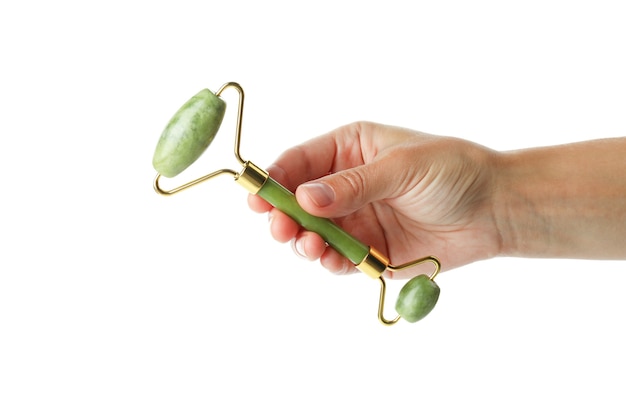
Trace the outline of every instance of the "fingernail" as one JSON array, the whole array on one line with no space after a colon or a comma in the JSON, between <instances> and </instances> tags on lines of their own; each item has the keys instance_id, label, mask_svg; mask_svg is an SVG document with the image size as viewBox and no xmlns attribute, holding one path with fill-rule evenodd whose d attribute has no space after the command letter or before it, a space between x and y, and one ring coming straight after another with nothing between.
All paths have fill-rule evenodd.
<instances>
[{"instance_id":1,"label":"fingernail","mask_svg":"<svg viewBox=\"0 0 626 417\"><path fill-rule=\"evenodd\" d=\"M292 248L295 253L299 256L305 259L308 259L305 253L304 246L302 239L293 239L292 242Z\"/></svg>"},{"instance_id":2,"label":"fingernail","mask_svg":"<svg viewBox=\"0 0 626 417\"><path fill-rule=\"evenodd\" d=\"M304 190L318 207L324 207L330 205L334 201L335 197L335 193L331 187L323 183L308 183L300 186L301 189Z\"/></svg>"}]
</instances>

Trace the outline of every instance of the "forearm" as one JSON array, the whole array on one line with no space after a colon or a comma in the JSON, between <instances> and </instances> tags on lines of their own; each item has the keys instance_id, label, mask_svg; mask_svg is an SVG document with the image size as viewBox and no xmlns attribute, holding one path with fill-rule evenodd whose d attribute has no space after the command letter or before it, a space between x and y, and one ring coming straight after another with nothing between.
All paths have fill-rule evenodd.
<instances>
[{"instance_id":1,"label":"forearm","mask_svg":"<svg viewBox=\"0 0 626 417\"><path fill-rule=\"evenodd\" d=\"M494 210L502 240L502 256L579 258L598 259L626 259L626 137L591 141L565 145L509 152L501 154L497 163Z\"/></svg>"}]
</instances>

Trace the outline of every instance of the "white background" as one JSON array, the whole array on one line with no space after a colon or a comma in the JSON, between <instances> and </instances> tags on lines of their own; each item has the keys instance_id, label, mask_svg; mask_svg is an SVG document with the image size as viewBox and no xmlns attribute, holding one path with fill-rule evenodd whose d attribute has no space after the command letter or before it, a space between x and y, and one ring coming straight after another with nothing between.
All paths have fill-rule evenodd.
<instances>
[{"instance_id":1,"label":"white background","mask_svg":"<svg viewBox=\"0 0 626 417\"><path fill-rule=\"evenodd\" d=\"M493 259L440 274L441 298L434 312L421 323L382 327L375 318L379 285L360 274L341 278L293 255L290 247L271 240L265 217L248 210L245 191L225 177L168 199L153 192L152 153L163 126L180 105L203 87L214 90L227 81L238 81L246 91L242 155L267 167L284 149L343 124L362 119L466 138L501 151L626 134L626 27L620 2L470 2L324 1L307 2L251 1L155 2L4 2L0 9L0 172L2 180L0 227L0 416L214 416L381 415L625 415L626 263L570 260ZM218 167L238 168L231 151L233 115L229 113L219 137L190 175ZM225 95L233 112L237 95Z\"/></svg>"}]
</instances>

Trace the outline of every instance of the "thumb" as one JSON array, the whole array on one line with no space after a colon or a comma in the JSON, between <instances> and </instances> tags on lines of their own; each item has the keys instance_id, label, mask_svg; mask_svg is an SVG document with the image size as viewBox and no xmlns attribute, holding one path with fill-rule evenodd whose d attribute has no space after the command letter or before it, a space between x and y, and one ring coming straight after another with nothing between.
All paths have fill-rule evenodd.
<instances>
[{"instance_id":1,"label":"thumb","mask_svg":"<svg viewBox=\"0 0 626 417\"><path fill-rule=\"evenodd\" d=\"M296 198L304 210L316 216L333 218L344 216L353 212L371 202L390 197L395 189L393 175L389 170L380 169L377 163L370 163L326 176L322 178L302 184L296 190Z\"/></svg>"}]
</instances>

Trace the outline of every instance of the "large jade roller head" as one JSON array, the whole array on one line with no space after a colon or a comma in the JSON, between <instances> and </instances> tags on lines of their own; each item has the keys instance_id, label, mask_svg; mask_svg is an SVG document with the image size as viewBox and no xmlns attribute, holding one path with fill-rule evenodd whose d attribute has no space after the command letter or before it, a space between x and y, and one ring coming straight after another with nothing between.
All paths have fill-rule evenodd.
<instances>
[{"instance_id":1,"label":"large jade roller head","mask_svg":"<svg viewBox=\"0 0 626 417\"><path fill-rule=\"evenodd\" d=\"M294 194L275 181L266 171L241 157L239 153L244 95L243 90L239 84L231 82L221 87L215 94L205 88L185 103L170 120L159 139L153 158L153 165L158 173L153 184L156 191L163 195L171 195L222 174L230 175L249 192L258 195L299 223L303 228L316 232L332 247L352 262L359 270L380 282L378 317L383 324L390 325L398 322L401 317L410 322L415 322L426 316L434 307L438 299L440 290L434 279L440 269L440 262L434 257L428 256L397 266L391 264L388 258L374 248L367 246L328 219L313 216L303 210L297 202ZM236 159L242 167L240 172L227 168L218 169L200 178L168 190L161 187L160 182L162 176L173 177L179 174L197 160L213 141L224 117L226 105L220 96L228 87L237 90L239 94L239 101L234 151ZM421 274L408 281L400 291L395 307L398 315L391 320L384 318L384 307L386 291L386 284L383 275L386 271L397 271L407 269L423 263L433 263L434 269L430 275Z\"/></svg>"},{"instance_id":2,"label":"large jade roller head","mask_svg":"<svg viewBox=\"0 0 626 417\"><path fill-rule=\"evenodd\" d=\"M207 89L204 89L190 99L176 112L167 125L160 138L153 157L153 167L164 176L170 178L179 174L199 158L211 143L220 128L226 109L226 103L220 98Z\"/></svg>"}]
</instances>

